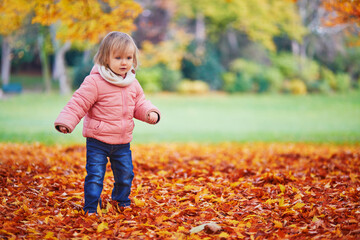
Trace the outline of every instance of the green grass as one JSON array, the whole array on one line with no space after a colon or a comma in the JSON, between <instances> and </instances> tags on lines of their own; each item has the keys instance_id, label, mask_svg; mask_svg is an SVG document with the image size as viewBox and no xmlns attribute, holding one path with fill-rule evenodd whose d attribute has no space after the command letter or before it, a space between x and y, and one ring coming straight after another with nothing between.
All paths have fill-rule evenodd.
<instances>
[{"instance_id":1,"label":"green grass","mask_svg":"<svg viewBox=\"0 0 360 240\"><path fill-rule=\"evenodd\" d=\"M202 142L206 143L227 142L299 142L352 144L360 142L360 92L354 92L343 95L310 95L304 96L282 95L226 95L216 94L204 96L188 96L160 94L146 96L162 111L162 118L160 124L153 126L135 120L134 143L165 142ZM82 122L71 135L63 135L54 130L53 122L70 97L53 94L23 94L0 100L0 142L41 142L47 144L65 144L84 143L84 139L81 134Z\"/></svg>"}]
</instances>

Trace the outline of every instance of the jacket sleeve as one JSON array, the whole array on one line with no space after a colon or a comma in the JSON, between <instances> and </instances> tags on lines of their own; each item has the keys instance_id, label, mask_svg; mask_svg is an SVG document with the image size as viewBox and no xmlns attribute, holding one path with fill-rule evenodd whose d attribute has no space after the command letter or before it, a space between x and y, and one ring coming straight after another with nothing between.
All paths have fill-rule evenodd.
<instances>
[{"instance_id":1,"label":"jacket sleeve","mask_svg":"<svg viewBox=\"0 0 360 240\"><path fill-rule=\"evenodd\" d=\"M148 116L150 112L156 112L158 115L158 120L155 124L159 122L160 120L161 114L158 108L152 104L149 100L146 100L145 95L141 86L138 82L139 81L135 80L136 82L137 94L136 98L135 103L134 117L139 120L149 123L149 116Z\"/></svg>"},{"instance_id":2,"label":"jacket sleeve","mask_svg":"<svg viewBox=\"0 0 360 240\"><path fill-rule=\"evenodd\" d=\"M98 92L96 84L94 80L91 76L87 76L82 84L78 90L76 90L72 97L66 105L62 110L56 120L54 124L56 129L59 131L59 126L63 126L67 128L69 133L71 133L80 121L86 114L94 103L96 102L97 98Z\"/></svg>"}]
</instances>

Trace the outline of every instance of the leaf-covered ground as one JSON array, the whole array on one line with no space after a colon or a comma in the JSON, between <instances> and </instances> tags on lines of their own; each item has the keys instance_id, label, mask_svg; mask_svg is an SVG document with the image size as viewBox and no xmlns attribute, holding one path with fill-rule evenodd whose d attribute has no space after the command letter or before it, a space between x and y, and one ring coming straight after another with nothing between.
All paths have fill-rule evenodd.
<instances>
[{"instance_id":1,"label":"leaf-covered ground","mask_svg":"<svg viewBox=\"0 0 360 240\"><path fill-rule=\"evenodd\" d=\"M118 209L110 197L113 179L109 163L102 196L103 206L98 216L87 216L82 213L83 197L83 183L85 175L85 146L59 147L49 147L41 145L0 144L1 201L0 206L0 238L11 239L210 239L360 239L360 146L313 145L305 144L223 144L213 145L179 144L136 145L132 147L134 160L135 176L131 197L133 203L130 209Z\"/></svg>"}]
</instances>

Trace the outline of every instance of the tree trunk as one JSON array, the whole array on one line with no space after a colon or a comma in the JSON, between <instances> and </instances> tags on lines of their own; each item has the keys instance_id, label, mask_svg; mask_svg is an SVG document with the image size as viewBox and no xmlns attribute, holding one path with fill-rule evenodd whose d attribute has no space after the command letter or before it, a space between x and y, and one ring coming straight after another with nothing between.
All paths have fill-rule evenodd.
<instances>
[{"instance_id":1,"label":"tree trunk","mask_svg":"<svg viewBox=\"0 0 360 240\"><path fill-rule=\"evenodd\" d=\"M300 56L300 45L296 40L292 40L291 42L292 52L294 56Z\"/></svg>"},{"instance_id":2,"label":"tree trunk","mask_svg":"<svg viewBox=\"0 0 360 240\"><path fill-rule=\"evenodd\" d=\"M64 94L69 94L71 90L69 81L68 80L66 69L65 54L70 48L71 46L71 42L67 42L61 46L57 49L56 50L54 63L53 68L53 79L54 79L59 81L60 93L61 94L66 95Z\"/></svg>"},{"instance_id":3,"label":"tree trunk","mask_svg":"<svg viewBox=\"0 0 360 240\"><path fill-rule=\"evenodd\" d=\"M204 54L205 52L205 48L204 44L206 39L206 28L205 23L204 16L201 12L197 12L196 16L195 31L195 38L197 46L197 52L200 54Z\"/></svg>"},{"instance_id":4,"label":"tree trunk","mask_svg":"<svg viewBox=\"0 0 360 240\"><path fill-rule=\"evenodd\" d=\"M42 72L45 89L45 93L46 91L47 93L51 91L51 78L49 66L49 61L48 56L49 54L47 50L45 39L46 39L46 35L47 29L44 27L43 26L40 30L38 41L40 52L40 59L42 67Z\"/></svg>"},{"instance_id":5,"label":"tree trunk","mask_svg":"<svg viewBox=\"0 0 360 240\"><path fill-rule=\"evenodd\" d=\"M206 37L205 26L205 22L203 14L200 12L199 11L196 15L195 35L196 42L197 41L201 43L205 41Z\"/></svg>"},{"instance_id":6,"label":"tree trunk","mask_svg":"<svg viewBox=\"0 0 360 240\"><path fill-rule=\"evenodd\" d=\"M300 44L296 41L294 39L291 43L292 48L292 52L294 56L299 57L300 61L299 59L298 67L299 71L302 71L303 69L304 61L306 60L307 56L306 50L307 48L308 41L306 41L306 37L305 37L302 44Z\"/></svg>"},{"instance_id":7,"label":"tree trunk","mask_svg":"<svg viewBox=\"0 0 360 240\"><path fill-rule=\"evenodd\" d=\"M3 86L9 84L11 65L11 48L9 43L9 39L7 37L3 37L2 46L2 53L1 72L1 77Z\"/></svg>"},{"instance_id":8,"label":"tree trunk","mask_svg":"<svg viewBox=\"0 0 360 240\"><path fill-rule=\"evenodd\" d=\"M231 52L235 55L238 53L239 49L238 40L236 34L233 29L227 31L227 37L230 47Z\"/></svg>"},{"instance_id":9,"label":"tree trunk","mask_svg":"<svg viewBox=\"0 0 360 240\"><path fill-rule=\"evenodd\" d=\"M65 95L65 94L69 94L71 92L70 83L67 75L66 66L65 56L66 52L70 49L71 45L71 43L67 41L63 44L60 43L56 38L56 25L51 25L50 28L53 45L55 49L55 56L53 68L53 74L52 76L54 80L58 80L59 82L60 94Z\"/></svg>"}]
</instances>

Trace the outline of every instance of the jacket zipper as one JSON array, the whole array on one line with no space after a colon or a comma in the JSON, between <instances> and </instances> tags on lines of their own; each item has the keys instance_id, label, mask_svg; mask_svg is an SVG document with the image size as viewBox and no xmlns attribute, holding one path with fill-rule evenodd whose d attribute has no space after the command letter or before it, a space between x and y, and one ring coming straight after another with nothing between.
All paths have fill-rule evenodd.
<instances>
[{"instance_id":1,"label":"jacket zipper","mask_svg":"<svg viewBox=\"0 0 360 240\"><path fill-rule=\"evenodd\" d=\"M127 109L128 108L126 98L126 91L124 87L121 88L122 96L122 102L123 102L122 106L123 114L122 118L121 122L122 120L122 125L123 127L121 133L122 139L124 139L126 130L126 126L125 125L127 121L126 119Z\"/></svg>"}]
</instances>

